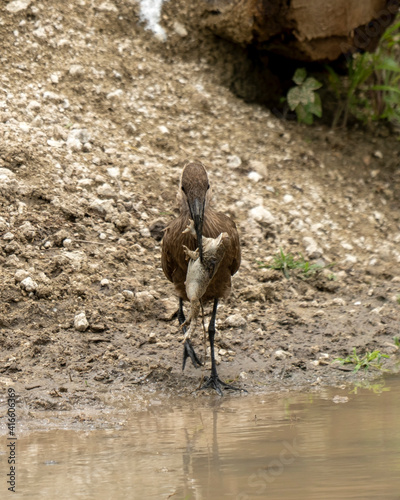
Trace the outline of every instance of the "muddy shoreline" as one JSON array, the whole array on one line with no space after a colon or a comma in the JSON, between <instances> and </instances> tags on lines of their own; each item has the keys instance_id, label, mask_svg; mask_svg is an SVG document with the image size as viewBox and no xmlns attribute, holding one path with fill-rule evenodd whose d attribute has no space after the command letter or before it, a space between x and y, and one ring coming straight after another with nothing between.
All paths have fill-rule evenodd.
<instances>
[{"instance_id":1,"label":"muddy shoreline","mask_svg":"<svg viewBox=\"0 0 400 500\"><path fill-rule=\"evenodd\" d=\"M400 149L397 135L384 126L371 130L332 131L323 126L308 127L282 121L261 105L245 103L234 95L227 86L227 69L235 59L235 48L191 26L183 4L165 3L166 43L159 42L138 21L138 14L129 1L114 2L112 10L85 8L79 0L66 3L47 0L13 13L2 12L2 57L0 111L0 405L3 411L7 387L14 387L28 422L51 420L53 411L60 426L89 415L88 427L115 420L113 414L125 401L141 410L154 397L168 405L168 398L218 397L212 394L193 396L202 372L190 366L181 374L182 346L176 316L178 303L160 265L162 228L177 214L175 199L182 162L187 156L198 157L206 164L214 191L214 206L232 217L238 225L242 247L242 266L233 280L233 295L218 308L216 344L221 379L234 381L252 393L336 386L380 375L382 370L354 373L332 366L334 358L378 350L390 358L382 361L383 370L396 371L400 357L393 337L399 336L400 298ZM309 277L295 270L287 280L282 273L259 265L270 261L280 248L323 268ZM185 37L174 32L174 18L189 26ZM201 337L193 340L201 357L206 355Z\"/></svg>"}]
</instances>

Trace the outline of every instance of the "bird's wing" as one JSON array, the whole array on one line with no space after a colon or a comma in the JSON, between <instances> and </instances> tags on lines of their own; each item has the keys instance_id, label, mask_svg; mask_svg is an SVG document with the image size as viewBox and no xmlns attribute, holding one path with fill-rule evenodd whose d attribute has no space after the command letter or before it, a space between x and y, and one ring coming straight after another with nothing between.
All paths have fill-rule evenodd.
<instances>
[{"instance_id":1,"label":"bird's wing","mask_svg":"<svg viewBox=\"0 0 400 500\"><path fill-rule=\"evenodd\" d=\"M173 258L171 254L172 247L173 243L171 236L171 229L169 225L165 230L165 233L162 242L162 247L161 262L163 271L168 280L172 282L173 281L172 277L174 272L176 268L176 263Z\"/></svg>"}]
</instances>

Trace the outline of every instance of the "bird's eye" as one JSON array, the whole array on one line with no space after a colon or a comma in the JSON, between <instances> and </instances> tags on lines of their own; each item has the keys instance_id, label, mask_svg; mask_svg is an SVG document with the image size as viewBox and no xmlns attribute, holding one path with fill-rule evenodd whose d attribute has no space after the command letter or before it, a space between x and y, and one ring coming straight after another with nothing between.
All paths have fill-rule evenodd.
<instances>
[{"instance_id":1,"label":"bird's eye","mask_svg":"<svg viewBox=\"0 0 400 500\"><path fill-rule=\"evenodd\" d=\"M210 185L208 183L207 190L210 188Z\"/></svg>"}]
</instances>

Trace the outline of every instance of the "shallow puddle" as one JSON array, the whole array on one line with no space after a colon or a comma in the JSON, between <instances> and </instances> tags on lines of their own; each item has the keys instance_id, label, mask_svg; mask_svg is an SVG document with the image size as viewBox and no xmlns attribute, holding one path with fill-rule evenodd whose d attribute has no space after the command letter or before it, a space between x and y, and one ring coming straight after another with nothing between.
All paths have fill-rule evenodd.
<instances>
[{"instance_id":1,"label":"shallow puddle","mask_svg":"<svg viewBox=\"0 0 400 500\"><path fill-rule=\"evenodd\" d=\"M250 500L255 499L315 500L342 499L400 499L400 378L391 379L356 391L332 389L317 393L288 393L277 395L197 398L192 400L176 401L167 408L154 404L145 412L131 414L124 428L87 432L61 431L35 432L21 436L18 440L17 494L7 493L6 498L77 499L218 499ZM2 474L0 490L6 491L6 455L1 453L0 460Z\"/></svg>"}]
</instances>

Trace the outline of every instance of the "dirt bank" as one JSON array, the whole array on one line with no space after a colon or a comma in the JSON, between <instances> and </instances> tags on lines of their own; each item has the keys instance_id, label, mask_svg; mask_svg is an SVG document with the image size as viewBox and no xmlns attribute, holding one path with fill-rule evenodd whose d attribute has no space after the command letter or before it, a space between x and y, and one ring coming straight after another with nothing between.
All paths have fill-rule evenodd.
<instances>
[{"instance_id":1,"label":"dirt bank","mask_svg":"<svg viewBox=\"0 0 400 500\"><path fill-rule=\"evenodd\" d=\"M106 2L95 8L86 1L59 2L43 0L17 12L1 11L0 160L0 380L2 394L10 385L16 388L27 411L44 410L88 411L113 407L126 399L143 401L149 393L189 395L198 385L201 373L190 366L181 374L182 347L176 318L177 302L160 266L160 230L176 215L175 199L181 163L187 156L200 157L208 167L214 190L214 204L237 221L243 247L243 263L234 280L234 294L219 308L217 345L221 378L234 380L250 391L266 391L322 384L338 384L365 376L334 368L329 361L357 349L359 353L377 349L391 356L383 365L393 370L398 359L393 337L399 335L400 255L400 151L398 139L383 128L372 135L362 131L332 132L325 128L309 128L278 120L265 107L240 101L224 85L227 46L205 35L195 49L197 33L187 30L178 11L174 18L171 2L163 22L167 32L167 42L159 42L138 22L137 5L129 1ZM321 272L306 279L297 270L288 281L281 273L259 267L281 249L325 266ZM202 338L195 340L199 354L204 355Z\"/></svg>"}]
</instances>

